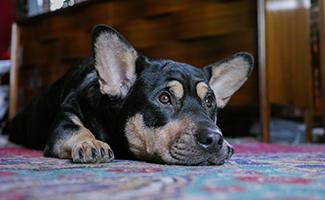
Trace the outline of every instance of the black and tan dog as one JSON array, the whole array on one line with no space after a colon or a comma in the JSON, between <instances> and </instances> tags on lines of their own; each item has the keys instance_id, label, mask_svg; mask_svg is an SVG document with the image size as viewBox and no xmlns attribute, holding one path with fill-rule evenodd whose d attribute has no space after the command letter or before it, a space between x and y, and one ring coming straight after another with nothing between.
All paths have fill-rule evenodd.
<instances>
[{"instance_id":1,"label":"black and tan dog","mask_svg":"<svg viewBox=\"0 0 325 200\"><path fill-rule=\"evenodd\" d=\"M217 109L224 107L232 95L247 79L252 70L253 62L252 55L245 53L238 53L226 59L199 69L187 64L176 62L171 60L151 59L139 54L129 43L126 39L111 27L100 25L93 29L93 58L73 69L53 84L10 122L9 129L10 139L15 142L36 149L44 149L44 155L54 157L70 159L74 162L87 163L98 163L111 161L114 157L121 158L136 159L169 164L198 165L221 164L233 154L233 148L224 140L220 130L216 125L217 117Z\"/></svg>"}]
</instances>

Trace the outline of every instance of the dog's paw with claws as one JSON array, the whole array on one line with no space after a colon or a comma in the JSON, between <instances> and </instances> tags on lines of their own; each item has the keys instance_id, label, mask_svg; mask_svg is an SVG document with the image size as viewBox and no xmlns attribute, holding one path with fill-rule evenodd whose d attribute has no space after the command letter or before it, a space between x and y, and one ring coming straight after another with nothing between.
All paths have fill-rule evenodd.
<instances>
[{"instance_id":1,"label":"dog's paw with claws","mask_svg":"<svg viewBox=\"0 0 325 200\"><path fill-rule=\"evenodd\" d=\"M92 140L86 140L75 145L72 149L71 153L72 159L74 163L104 163L112 161L114 159L114 155L113 152L108 144L98 140L94 139Z\"/></svg>"}]
</instances>

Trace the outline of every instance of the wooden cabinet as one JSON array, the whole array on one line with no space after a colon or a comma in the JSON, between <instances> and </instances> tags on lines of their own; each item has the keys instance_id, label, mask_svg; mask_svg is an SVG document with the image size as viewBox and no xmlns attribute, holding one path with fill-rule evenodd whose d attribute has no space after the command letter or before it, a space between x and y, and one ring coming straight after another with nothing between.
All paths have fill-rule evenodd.
<instances>
[{"instance_id":1,"label":"wooden cabinet","mask_svg":"<svg viewBox=\"0 0 325 200\"><path fill-rule=\"evenodd\" d=\"M212 1L208 0L200 1L189 0L179 1L134 0L106 1L86 1L72 7L33 17L22 19L17 22L20 31L19 38L19 54L21 58L17 72L18 76L16 81L18 94L17 101L18 110L20 110L36 95L48 85L54 81L76 63L92 55L90 43L91 37L90 33L93 26L101 23L111 25L124 34L138 50L148 56L174 59L200 67L218 60L239 51L249 51L257 57L256 0ZM257 74L255 69L254 74L239 92L231 100L232 105L257 104Z\"/></svg>"}]
</instances>

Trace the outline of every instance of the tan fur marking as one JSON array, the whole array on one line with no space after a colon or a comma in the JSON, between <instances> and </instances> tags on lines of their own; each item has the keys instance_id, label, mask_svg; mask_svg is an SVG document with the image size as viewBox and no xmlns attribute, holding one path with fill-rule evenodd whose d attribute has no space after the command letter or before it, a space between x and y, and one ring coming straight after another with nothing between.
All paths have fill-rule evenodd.
<instances>
[{"instance_id":1,"label":"tan fur marking","mask_svg":"<svg viewBox=\"0 0 325 200\"><path fill-rule=\"evenodd\" d=\"M75 145L83 142L89 140L95 140L95 138L93 134L86 128L82 127L81 129L73 134L68 138L63 138L59 141L57 143L54 148L54 152L58 155L59 158L72 158L71 156L71 152L74 146Z\"/></svg>"},{"instance_id":2,"label":"tan fur marking","mask_svg":"<svg viewBox=\"0 0 325 200\"><path fill-rule=\"evenodd\" d=\"M60 158L64 158L71 159L75 162L82 163L95 163L106 162L115 158L109 145L104 142L97 140L90 130L84 127L82 123L78 117L74 115L70 115L69 117L72 122L80 127L80 129L71 134L67 134L62 138L58 141L56 143L53 148L53 153ZM83 155L81 158L79 154L81 148L83 151ZM92 150L96 149L97 153L94 157ZM104 149L104 154L103 152Z\"/></svg>"},{"instance_id":3,"label":"tan fur marking","mask_svg":"<svg viewBox=\"0 0 325 200\"><path fill-rule=\"evenodd\" d=\"M183 97L184 93L183 85L178 81L174 80L172 81L171 81L166 85L168 86L170 91L177 99L181 99Z\"/></svg>"},{"instance_id":4,"label":"tan fur marking","mask_svg":"<svg viewBox=\"0 0 325 200\"><path fill-rule=\"evenodd\" d=\"M142 114L136 114L135 116L130 118L126 124L125 132L129 145L130 150L133 152L138 159L149 160L153 159L154 156L158 156L166 163L176 163L176 161L171 157L170 153L170 146L172 142L182 134L184 134L187 132L193 131L193 123L186 119L170 122L164 126L160 128L150 128L145 126Z\"/></svg>"},{"instance_id":5,"label":"tan fur marking","mask_svg":"<svg viewBox=\"0 0 325 200\"><path fill-rule=\"evenodd\" d=\"M203 82L199 82L196 87L196 91L198 96L199 96L203 101L208 92L208 86L207 84Z\"/></svg>"}]
</instances>

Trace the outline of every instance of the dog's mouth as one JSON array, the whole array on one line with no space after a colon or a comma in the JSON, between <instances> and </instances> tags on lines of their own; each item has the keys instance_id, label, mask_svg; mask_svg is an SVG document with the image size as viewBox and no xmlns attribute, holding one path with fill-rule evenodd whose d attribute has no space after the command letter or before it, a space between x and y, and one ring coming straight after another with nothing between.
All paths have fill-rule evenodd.
<instances>
[{"instance_id":1,"label":"dog's mouth","mask_svg":"<svg viewBox=\"0 0 325 200\"><path fill-rule=\"evenodd\" d=\"M171 146L169 150L169 154L170 154L171 159L166 162L170 162L170 164L190 165L198 165L202 166L211 165L222 165L224 164L226 160L230 159L234 152L233 148L226 141L223 145L221 149L213 151L207 151L196 144L196 142L185 142L185 140L176 140Z\"/></svg>"}]
</instances>

